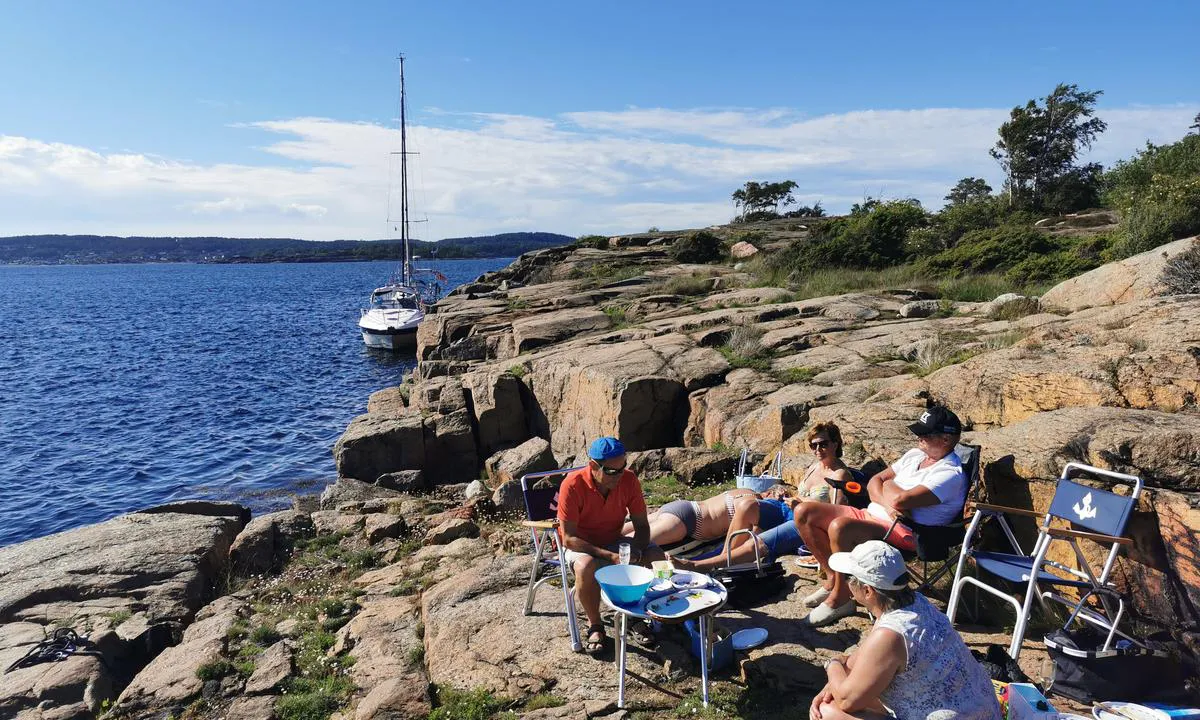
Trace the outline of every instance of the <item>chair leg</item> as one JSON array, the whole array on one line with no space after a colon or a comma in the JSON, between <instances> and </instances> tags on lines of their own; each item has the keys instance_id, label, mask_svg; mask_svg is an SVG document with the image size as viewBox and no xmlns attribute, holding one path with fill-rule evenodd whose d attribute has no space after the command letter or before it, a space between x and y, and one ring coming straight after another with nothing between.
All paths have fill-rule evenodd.
<instances>
[{"instance_id":1,"label":"chair leg","mask_svg":"<svg viewBox=\"0 0 1200 720\"><path fill-rule=\"evenodd\" d=\"M961 590L967 579L963 577L963 573L969 553L968 549L972 547L971 542L982 518L982 512L976 512L964 537L963 545L960 551L950 597L947 606L947 615L952 625L956 616L958 603L961 599Z\"/></svg>"},{"instance_id":2,"label":"chair leg","mask_svg":"<svg viewBox=\"0 0 1200 720\"><path fill-rule=\"evenodd\" d=\"M528 587L524 613L527 616L531 614L537 590L539 585L538 577L543 558L543 553L545 545L545 538L543 537L541 542L535 542L535 549Z\"/></svg>"},{"instance_id":3,"label":"chair leg","mask_svg":"<svg viewBox=\"0 0 1200 720\"><path fill-rule=\"evenodd\" d=\"M1048 548L1049 542L1043 542L1038 547L1038 551L1030 568L1030 578L1026 593L1024 602L1018 613L1017 624L1014 630L1012 642L1008 653L1014 660L1018 659L1035 596L1041 601L1040 592L1037 582Z\"/></svg>"},{"instance_id":4,"label":"chair leg","mask_svg":"<svg viewBox=\"0 0 1200 720\"><path fill-rule=\"evenodd\" d=\"M572 649L575 653L583 651L577 619L574 593L568 582L568 571L565 553L559 545L558 552L559 566L567 617L568 629L571 640Z\"/></svg>"}]
</instances>

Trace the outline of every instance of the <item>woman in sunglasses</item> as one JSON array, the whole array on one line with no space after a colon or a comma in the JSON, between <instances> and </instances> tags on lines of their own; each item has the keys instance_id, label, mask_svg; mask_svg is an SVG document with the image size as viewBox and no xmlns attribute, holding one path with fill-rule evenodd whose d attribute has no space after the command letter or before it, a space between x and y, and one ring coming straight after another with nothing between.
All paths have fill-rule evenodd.
<instances>
[{"instance_id":1,"label":"woman in sunglasses","mask_svg":"<svg viewBox=\"0 0 1200 720\"><path fill-rule=\"evenodd\" d=\"M831 502L832 498L830 481L844 483L853 480L849 467L842 461L842 438L839 427L834 422L821 422L814 425L806 435L807 444L813 455L814 461L806 470L802 479L798 484L798 493L801 499L823 502Z\"/></svg>"},{"instance_id":2,"label":"woman in sunglasses","mask_svg":"<svg viewBox=\"0 0 1200 720\"><path fill-rule=\"evenodd\" d=\"M708 572L724 566L727 561L736 564L753 561L756 556L755 545L747 535L733 535L743 529L753 529L757 538L757 556L772 560L784 555L794 554L802 548L803 541L793 516L795 508L805 501L830 502L830 480L844 482L852 479L849 469L841 460L842 442L839 428L833 422L822 422L813 426L806 435L816 461L806 469L796 496L784 491L784 486L774 486L761 497L752 496L752 500L739 499L735 505L731 505L729 522L725 525L726 547L719 555L696 561L672 557L672 561L677 568Z\"/></svg>"}]
</instances>

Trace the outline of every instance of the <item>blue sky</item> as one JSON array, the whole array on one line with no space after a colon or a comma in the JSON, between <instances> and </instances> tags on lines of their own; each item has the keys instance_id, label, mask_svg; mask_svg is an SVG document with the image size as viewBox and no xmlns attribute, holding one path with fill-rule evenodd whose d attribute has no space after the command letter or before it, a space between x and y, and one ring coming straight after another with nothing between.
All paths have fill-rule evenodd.
<instances>
[{"instance_id":1,"label":"blue sky","mask_svg":"<svg viewBox=\"0 0 1200 720\"><path fill-rule=\"evenodd\" d=\"M747 179L795 179L802 199L839 211L866 194L919 198L932 208L962 175L981 175L998 184L999 171L986 153L1008 108L1049 92L1058 81L1104 91L1099 112L1110 124L1093 157L1107 163L1129 155L1146 141L1177 140L1200 108L1199 2L1044 2L650 3L169 2L0 2L0 234L64 232L294 236L317 239L385 236L390 150L395 147L396 52L407 53L413 145L422 153L414 170L416 213L429 216L431 238L515 230L547 230L576 234L704 225L729 219L729 193Z\"/></svg>"}]
</instances>

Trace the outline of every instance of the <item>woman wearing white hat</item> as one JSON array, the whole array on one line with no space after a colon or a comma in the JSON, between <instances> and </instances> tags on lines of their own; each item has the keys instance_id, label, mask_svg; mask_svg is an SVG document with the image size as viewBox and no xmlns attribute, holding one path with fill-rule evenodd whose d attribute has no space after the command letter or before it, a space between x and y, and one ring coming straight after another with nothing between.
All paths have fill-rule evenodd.
<instances>
[{"instance_id":1,"label":"woman wearing white hat","mask_svg":"<svg viewBox=\"0 0 1200 720\"><path fill-rule=\"evenodd\" d=\"M1001 712L991 681L944 614L920 594L908 588L909 574L899 551L879 539L859 544L853 551L834 553L829 559L829 569L845 575L854 600L866 608L877 621L853 654L833 659L826 664L828 682L814 699L810 709L811 720L843 720L850 718L894 717L898 720L1000 720Z\"/></svg>"}]
</instances>

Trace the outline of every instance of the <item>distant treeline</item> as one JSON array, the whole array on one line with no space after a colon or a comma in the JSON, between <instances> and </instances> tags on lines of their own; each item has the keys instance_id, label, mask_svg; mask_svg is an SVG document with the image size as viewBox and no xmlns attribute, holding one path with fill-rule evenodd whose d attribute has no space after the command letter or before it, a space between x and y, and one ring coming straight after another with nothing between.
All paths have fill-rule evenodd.
<instances>
[{"instance_id":1,"label":"distant treeline","mask_svg":"<svg viewBox=\"0 0 1200 720\"><path fill-rule=\"evenodd\" d=\"M82 235L28 235L0 238L0 264L78 264L101 263L180 262L232 263L245 262L307 262L397 260L404 254L399 240L356 240L314 241L280 238L172 237L125 237ZM451 238L435 242L413 241L412 253L423 258L456 259L494 257L514 257L527 251L572 243L574 238L560 234L540 232L518 232L486 236Z\"/></svg>"}]
</instances>

